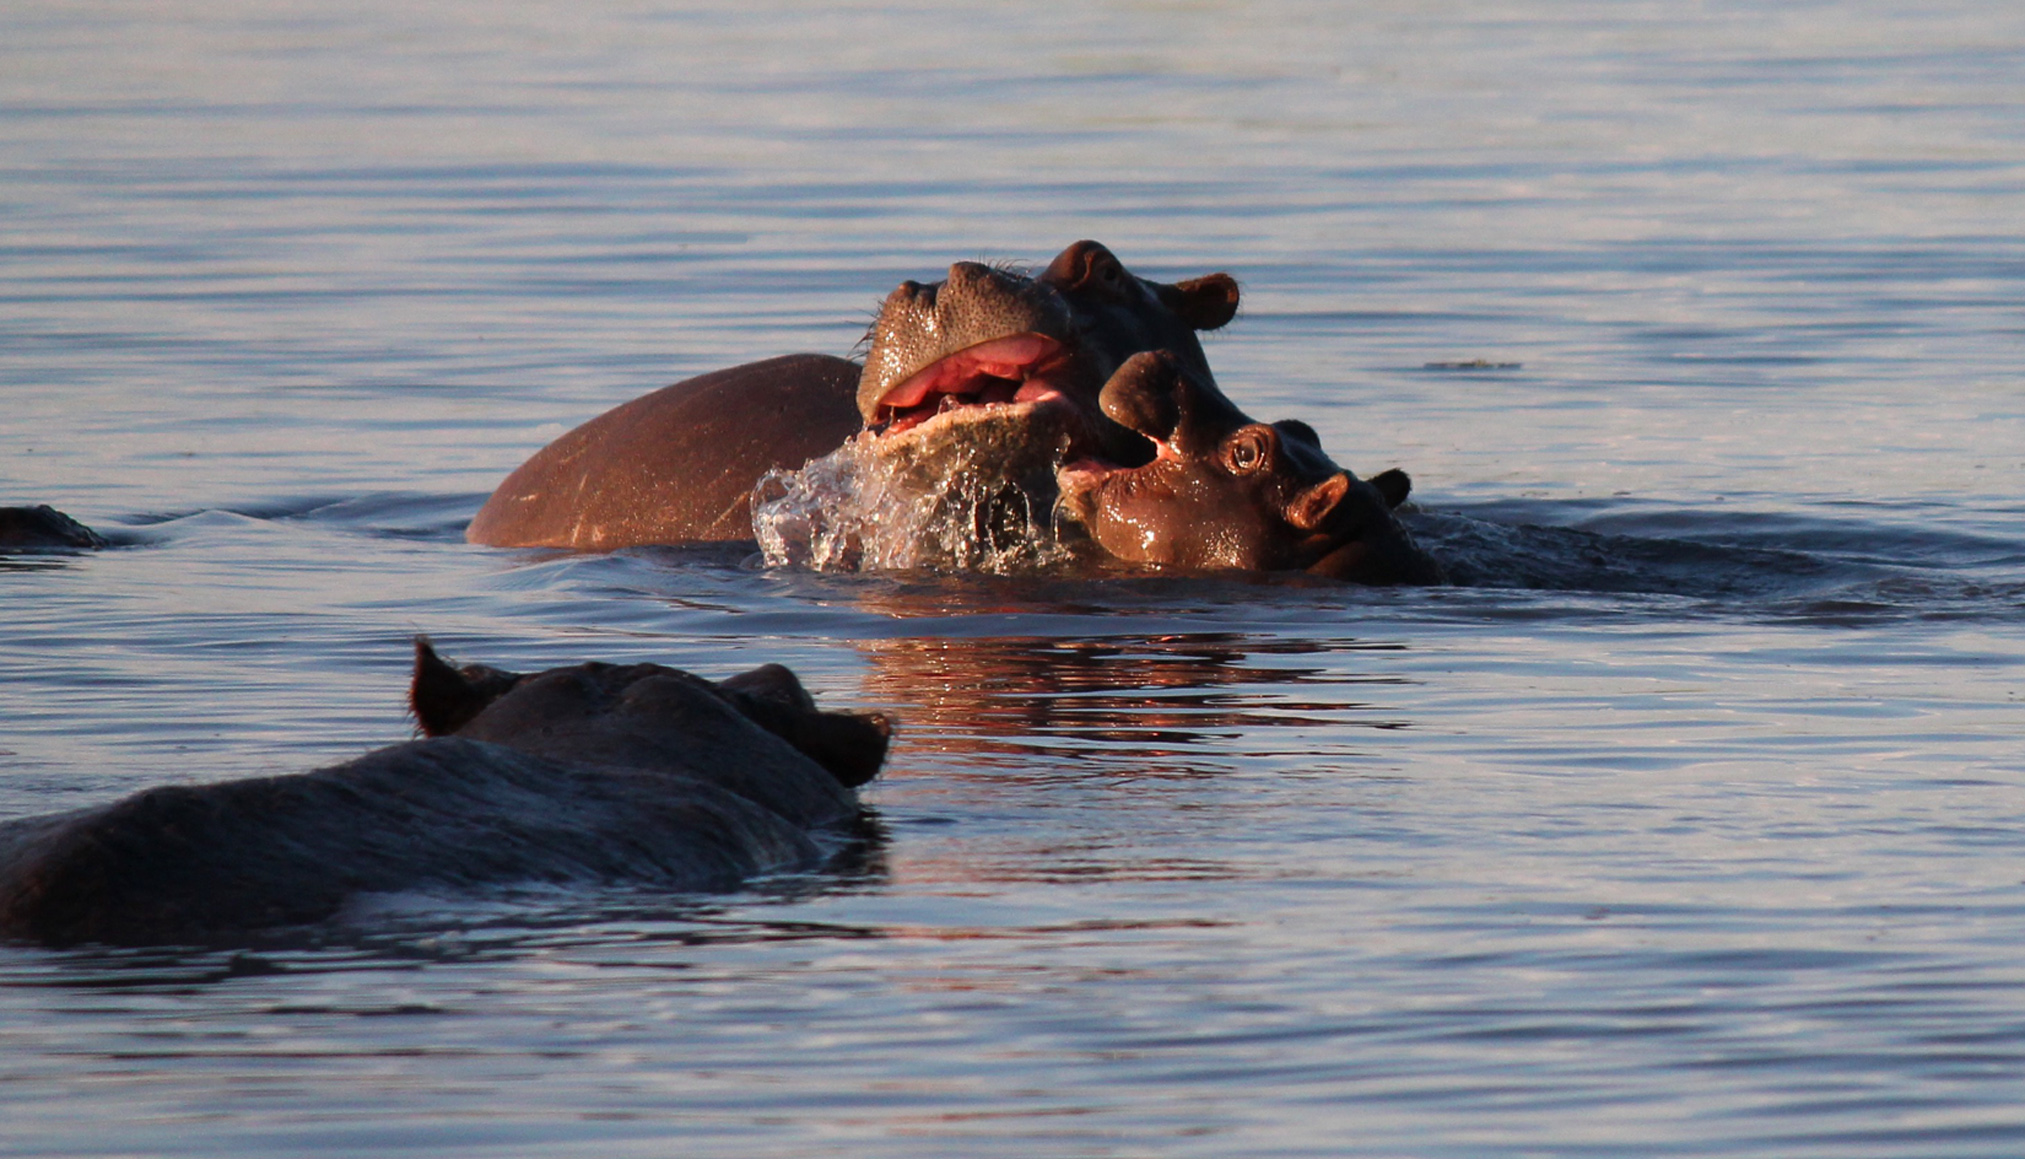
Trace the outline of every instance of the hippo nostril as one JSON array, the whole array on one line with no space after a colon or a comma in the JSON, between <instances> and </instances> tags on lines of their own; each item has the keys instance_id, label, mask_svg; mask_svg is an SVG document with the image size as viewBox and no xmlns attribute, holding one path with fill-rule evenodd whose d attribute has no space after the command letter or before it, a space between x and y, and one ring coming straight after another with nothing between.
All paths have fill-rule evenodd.
<instances>
[{"instance_id":1,"label":"hippo nostril","mask_svg":"<svg viewBox=\"0 0 2025 1159\"><path fill-rule=\"evenodd\" d=\"M939 283L925 284L911 280L905 280L887 297L886 309L920 307L933 308ZM874 322L875 331L878 323Z\"/></svg>"}]
</instances>

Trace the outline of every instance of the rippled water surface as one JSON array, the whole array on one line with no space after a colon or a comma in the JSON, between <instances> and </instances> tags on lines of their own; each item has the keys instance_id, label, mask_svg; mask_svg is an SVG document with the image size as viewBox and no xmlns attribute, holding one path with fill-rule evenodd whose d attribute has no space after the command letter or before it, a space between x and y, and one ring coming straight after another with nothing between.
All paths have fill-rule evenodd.
<instances>
[{"instance_id":1,"label":"rippled water surface","mask_svg":"<svg viewBox=\"0 0 2025 1159\"><path fill-rule=\"evenodd\" d=\"M1104 4L1049 6L94 3L25 0L0 13L0 503L52 502L120 541L112 551L0 561L0 818L83 806L149 785L310 768L401 739L408 637L502 667L650 658L721 676L766 659L791 663L830 705L888 708L904 730L886 775L865 794L884 833L869 866L698 898L615 890L386 898L301 939L209 951L0 948L0 1111L8 1154L1485 1155L2017 1156L2025 1128L2025 11L2009 4ZM849 353L885 292L964 257L1038 262L1083 236L1165 280L1226 268L1245 284L1244 313L1207 344L1222 383L1257 416L1305 418L1344 463L1414 472L1420 534L1463 583L1413 592L1183 577L1095 580L766 571L743 549L659 549L580 557L466 547L461 529L495 482L541 444L608 407L682 376L795 350Z\"/></svg>"}]
</instances>

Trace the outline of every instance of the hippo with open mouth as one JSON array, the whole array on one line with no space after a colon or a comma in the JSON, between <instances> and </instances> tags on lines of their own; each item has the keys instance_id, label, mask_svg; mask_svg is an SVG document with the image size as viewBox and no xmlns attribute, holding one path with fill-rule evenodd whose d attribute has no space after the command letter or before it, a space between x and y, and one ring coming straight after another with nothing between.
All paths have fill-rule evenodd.
<instances>
[{"instance_id":1,"label":"hippo with open mouth","mask_svg":"<svg viewBox=\"0 0 2025 1159\"><path fill-rule=\"evenodd\" d=\"M1205 382L1214 382L1195 333L1222 327L1236 314L1240 291L1230 275L1218 273L1169 285L1132 275L1105 246L1087 239L1069 246L1035 277L973 262L956 262L941 283L905 282L886 299L875 326L856 401L868 435L890 442L1009 413L1070 434L1081 448L1125 459L1142 450L1143 442L1107 418L1096 405L1103 386L1124 361L1140 351L1169 350Z\"/></svg>"},{"instance_id":2,"label":"hippo with open mouth","mask_svg":"<svg viewBox=\"0 0 2025 1159\"><path fill-rule=\"evenodd\" d=\"M1158 350L1132 356L1104 386L1098 401L1108 419L1136 433L1153 448L1129 464L1092 457L1066 462L1058 473L1059 511L1116 560L1194 570L1302 571L1369 585L1444 583L1441 566L1417 546L1391 510L1405 500L1412 484L1397 468L1363 481L1328 459L1311 427L1292 419L1270 424L1255 422L1238 409L1184 357Z\"/></svg>"},{"instance_id":3,"label":"hippo with open mouth","mask_svg":"<svg viewBox=\"0 0 2025 1159\"><path fill-rule=\"evenodd\" d=\"M971 262L957 262L939 284L904 283L888 297L874 326L857 402L865 428L831 456L764 478L754 500L754 531L768 562L835 570L1023 571L1065 558L1052 532L1056 469L1065 459L1092 455L1125 462L1147 453L1147 441L1108 418L1096 402L1106 380L1133 354L1156 347L1187 363L1198 382L1213 382L1195 333L1228 323L1238 304L1237 284L1223 273L1167 285L1132 275L1105 246L1084 240L1067 248L1036 276Z\"/></svg>"},{"instance_id":4,"label":"hippo with open mouth","mask_svg":"<svg viewBox=\"0 0 2025 1159\"><path fill-rule=\"evenodd\" d=\"M986 476L1051 505L1054 466L1069 453L1128 459L1145 443L1105 417L1096 402L1104 383L1125 359L1142 350L1170 349L1206 381L1213 381L1194 333L1227 324L1238 308L1238 284L1222 272L1169 285L1134 276L1102 244L1079 240L1033 276L971 262L957 262L939 284L904 283L888 297L870 331L865 365L820 355L793 355L705 375L629 402L558 438L506 478L466 531L470 542L492 546L545 546L598 551L637 545L754 538L750 499L754 485L771 471L792 471L851 442L894 467L904 489L933 489L949 478L948 455L963 458L966 478Z\"/></svg>"}]
</instances>

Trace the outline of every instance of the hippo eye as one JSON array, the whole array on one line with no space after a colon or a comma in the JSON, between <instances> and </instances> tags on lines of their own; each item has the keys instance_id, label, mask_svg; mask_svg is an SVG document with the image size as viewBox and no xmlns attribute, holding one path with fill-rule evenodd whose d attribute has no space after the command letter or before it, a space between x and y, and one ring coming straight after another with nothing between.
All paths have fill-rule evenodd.
<instances>
[{"instance_id":1,"label":"hippo eye","mask_svg":"<svg viewBox=\"0 0 2025 1159\"><path fill-rule=\"evenodd\" d=\"M1117 292L1122 287L1124 279L1124 270L1115 258L1107 253L1099 253L1094 255L1083 279L1083 284L1096 286L1108 291Z\"/></svg>"},{"instance_id":2,"label":"hippo eye","mask_svg":"<svg viewBox=\"0 0 2025 1159\"><path fill-rule=\"evenodd\" d=\"M1257 427L1243 429L1232 439L1226 450L1228 464L1234 473L1247 474L1258 470L1266 463L1269 450L1264 436Z\"/></svg>"}]
</instances>

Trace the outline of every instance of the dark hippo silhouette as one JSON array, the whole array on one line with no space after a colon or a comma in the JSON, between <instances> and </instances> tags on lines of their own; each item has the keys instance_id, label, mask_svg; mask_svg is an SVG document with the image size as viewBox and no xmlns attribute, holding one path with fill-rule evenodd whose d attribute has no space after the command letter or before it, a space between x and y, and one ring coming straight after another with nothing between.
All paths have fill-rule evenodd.
<instances>
[{"instance_id":1,"label":"dark hippo silhouette","mask_svg":"<svg viewBox=\"0 0 2025 1159\"><path fill-rule=\"evenodd\" d=\"M854 436L916 463L934 456L938 444L960 444L1002 475L1053 495L1053 468L1068 446L1124 461L1144 444L1105 418L1095 401L1106 379L1132 353L1155 348L1171 349L1213 383L1194 332L1219 327L1234 317L1240 293L1234 279L1219 273L1171 285L1138 278L1097 242L1081 241L1067 248L1036 276L960 261L939 284L904 283L888 297L870 331L866 365L820 355L793 355L703 375L622 405L555 440L508 476L466 530L470 543L605 551L632 545L753 538L749 498L761 476L826 455Z\"/></svg>"},{"instance_id":2,"label":"dark hippo silhouette","mask_svg":"<svg viewBox=\"0 0 2025 1159\"><path fill-rule=\"evenodd\" d=\"M152 788L103 807L0 824L0 935L54 944L188 942L329 918L355 893L516 881L631 880L679 890L728 889L756 873L819 867L827 858L817 835L852 822L860 812L854 789L877 773L890 731L883 716L819 712L789 670L770 665L717 684L659 665L580 664L525 676L482 667L452 668L419 640L411 701L427 739L384 748L347 763L303 774Z\"/></svg>"},{"instance_id":3,"label":"dark hippo silhouette","mask_svg":"<svg viewBox=\"0 0 2025 1159\"><path fill-rule=\"evenodd\" d=\"M1061 515L1081 525L1103 551L1122 561L1198 569L1297 570L1369 584L1428 584L1444 582L1439 564L1417 547L1392 512L1411 490L1409 477L1394 468L1367 482L1340 468L1323 452L1313 429L1293 419L1267 425L1250 419L1195 371L1189 360L1163 351L1134 355L1105 386L1099 400L1106 415L1155 443L1155 457L1137 467L1090 459L1065 464L1059 473Z\"/></svg>"},{"instance_id":4,"label":"dark hippo silhouette","mask_svg":"<svg viewBox=\"0 0 2025 1159\"><path fill-rule=\"evenodd\" d=\"M44 549L94 549L108 546L108 541L97 533L69 516L47 505L0 507L0 551Z\"/></svg>"}]
</instances>

